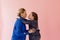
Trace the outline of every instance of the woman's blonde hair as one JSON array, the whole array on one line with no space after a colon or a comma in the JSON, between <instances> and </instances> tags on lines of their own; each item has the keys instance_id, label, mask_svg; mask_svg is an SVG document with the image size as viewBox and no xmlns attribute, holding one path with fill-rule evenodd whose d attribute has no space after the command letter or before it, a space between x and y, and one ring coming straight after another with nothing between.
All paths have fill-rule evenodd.
<instances>
[{"instance_id":1,"label":"woman's blonde hair","mask_svg":"<svg viewBox=\"0 0 60 40\"><path fill-rule=\"evenodd\" d=\"M24 8L21 8L17 11L19 11L18 15L20 18L22 12L23 14L25 10Z\"/></svg>"}]
</instances>

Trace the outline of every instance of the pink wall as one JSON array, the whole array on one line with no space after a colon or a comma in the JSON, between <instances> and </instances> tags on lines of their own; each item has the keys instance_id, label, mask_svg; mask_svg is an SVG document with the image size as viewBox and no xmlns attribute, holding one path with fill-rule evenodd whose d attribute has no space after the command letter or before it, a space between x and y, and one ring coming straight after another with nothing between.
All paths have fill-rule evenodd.
<instances>
[{"instance_id":1,"label":"pink wall","mask_svg":"<svg viewBox=\"0 0 60 40\"><path fill-rule=\"evenodd\" d=\"M60 13L59 15L60 11L60 0L1 0L1 12L2 16L1 14L2 18L1 16L2 19L1 19L3 23L3 28L2 26L2 24L0 28L2 28L2 32L1 31L2 35L1 38L2 36L2 40L10 40L11 38L13 27L14 21L15 23L15 19L17 15L18 10L17 12L17 10L22 7L26 9L27 10L27 14L28 14L32 11L34 11L38 13L39 19L39 27L41 30L41 37L42 35L41 40L60 40L59 36L60 38L60 30L59 32L60 28ZM0 24L1 24L1 23L0 22Z\"/></svg>"},{"instance_id":2,"label":"pink wall","mask_svg":"<svg viewBox=\"0 0 60 40\"><path fill-rule=\"evenodd\" d=\"M0 40L1 40L1 35L3 24L2 26L2 21L1 10L1 0L0 1Z\"/></svg>"}]
</instances>

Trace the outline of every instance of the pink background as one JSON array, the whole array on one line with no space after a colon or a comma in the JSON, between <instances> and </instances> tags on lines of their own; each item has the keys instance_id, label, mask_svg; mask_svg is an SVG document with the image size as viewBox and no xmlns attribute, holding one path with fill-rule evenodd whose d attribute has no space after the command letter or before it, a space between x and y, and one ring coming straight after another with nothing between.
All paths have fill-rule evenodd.
<instances>
[{"instance_id":1,"label":"pink background","mask_svg":"<svg viewBox=\"0 0 60 40\"><path fill-rule=\"evenodd\" d=\"M40 30L41 34L41 37L42 35L41 40L60 40L60 0L0 0L0 40L11 40L12 30L13 32L13 26L17 16L18 10L20 8L25 8L27 11L28 16L30 12L33 11L37 12L39 17L39 27L41 31ZM28 38L26 39L28 40Z\"/></svg>"}]
</instances>

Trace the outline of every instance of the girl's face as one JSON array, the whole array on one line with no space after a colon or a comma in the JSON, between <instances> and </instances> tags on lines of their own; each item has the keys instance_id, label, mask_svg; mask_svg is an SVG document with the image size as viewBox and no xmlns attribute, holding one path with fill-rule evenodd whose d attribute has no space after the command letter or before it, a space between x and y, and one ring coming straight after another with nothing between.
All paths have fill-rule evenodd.
<instances>
[{"instance_id":1,"label":"girl's face","mask_svg":"<svg viewBox=\"0 0 60 40\"><path fill-rule=\"evenodd\" d=\"M25 10L23 14L22 12L21 15L23 18L26 18L27 15Z\"/></svg>"},{"instance_id":2,"label":"girl's face","mask_svg":"<svg viewBox=\"0 0 60 40\"><path fill-rule=\"evenodd\" d=\"M31 12L28 17L30 20L34 20L34 17Z\"/></svg>"}]
</instances>

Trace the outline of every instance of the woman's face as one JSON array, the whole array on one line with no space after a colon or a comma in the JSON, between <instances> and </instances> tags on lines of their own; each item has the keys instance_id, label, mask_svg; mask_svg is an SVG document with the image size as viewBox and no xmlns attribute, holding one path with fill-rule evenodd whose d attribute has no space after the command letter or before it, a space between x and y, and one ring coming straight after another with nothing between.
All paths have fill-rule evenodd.
<instances>
[{"instance_id":1,"label":"woman's face","mask_svg":"<svg viewBox=\"0 0 60 40\"><path fill-rule=\"evenodd\" d=\"M34 16L33 18L32 13L30 13L28 17L30 20L34 20Z\"/></svg>"},{"instance_id":2,"label":"woman's face","mask_svg":"<svg viewBox=\"0 0 60 40\"><path fill-rule=\"evenodd\" d=\"M25 10L23 14L22 12L21 15L23 18L26 18L27 15Z\"/></svg>"}]
</instances>

